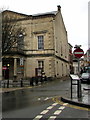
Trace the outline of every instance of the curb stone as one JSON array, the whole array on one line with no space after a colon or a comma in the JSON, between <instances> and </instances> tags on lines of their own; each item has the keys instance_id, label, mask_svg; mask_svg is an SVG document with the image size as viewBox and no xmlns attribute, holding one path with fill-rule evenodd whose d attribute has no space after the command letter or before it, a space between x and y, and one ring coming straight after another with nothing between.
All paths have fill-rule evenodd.
<instances>
[{"instance_id":1,"label":"curb stone","mask_svg":"<svg viewBox=\"0 0 90 120\"><path fill-rule=\"evenodd\" d=\"M80 102L76 102L67 98L65 98L61 97L61 101L69 103L73 105L76 105L81 107L90 108L90 104L85 104Z\"/></svg>"}]
</instances>

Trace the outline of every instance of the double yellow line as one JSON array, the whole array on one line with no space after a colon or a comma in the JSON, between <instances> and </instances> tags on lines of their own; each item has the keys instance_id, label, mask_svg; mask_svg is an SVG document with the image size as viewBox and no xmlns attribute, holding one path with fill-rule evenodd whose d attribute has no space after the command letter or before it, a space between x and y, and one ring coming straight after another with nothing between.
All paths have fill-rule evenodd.
<instances>
[{"instance_id":1,"label":"double yellow line","mask_svg":"<svg viewBox=\"0 0 90 120\"><path fill-rule=\"evenodd\" d=\"M70 107L76 109L83 110L90 111L90 108L87 108L74 105L68 104L64 106ZM57 103L61 105L63 105L65 103L60 100L60 96L57 97L53 97L52 100Z\"/></svg>"}]
</instances>

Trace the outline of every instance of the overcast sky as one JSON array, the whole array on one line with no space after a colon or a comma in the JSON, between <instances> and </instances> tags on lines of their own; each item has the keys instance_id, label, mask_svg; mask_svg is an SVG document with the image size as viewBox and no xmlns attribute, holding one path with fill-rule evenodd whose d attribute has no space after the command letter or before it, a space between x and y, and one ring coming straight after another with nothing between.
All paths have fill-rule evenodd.
<instances>
[{"instance_id":1,"label":"overcast sky","mask_svg":"<svg viewBox=\"0 0 90 120\"><path fill-rule=\"evenodd\" d=\"M84 51L85 53L88 48L88 2L90 1L86 0L0 0L0 8L3 8L17 12L30 15L40 13L55 11L57 10L57 5L59 5L61 6L61 10L64 22L68 35L68 41L73 47L77 44L78 45L82 45L82 47L81 47Z\"/></svg>"}]
</instances>

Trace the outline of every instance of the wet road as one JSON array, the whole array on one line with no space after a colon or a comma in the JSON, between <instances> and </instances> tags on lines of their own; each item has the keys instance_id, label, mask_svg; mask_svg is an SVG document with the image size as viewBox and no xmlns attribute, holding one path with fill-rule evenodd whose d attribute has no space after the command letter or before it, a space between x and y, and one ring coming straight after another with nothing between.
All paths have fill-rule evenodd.
<instances>
[{"instance_id":1,"label":"wet road","mask_svg":"<svg viewBox=\"0 0 90 120\"><path fill-rule=\"evenodd\" d=\"M57 81L48 82L40 86L35 87L28 89L19 90L11 92L3 93L2 98L3 104L2 102L2 106L3 114L2 112L3 118L31 118L33 119L48 118L52 117L50 118L77 118L78 114L79 116L79 118L88 118L89 114L89 111L84 109L77 109L73 107L69 107L68 104L60 103L55 102L53 99L58 97L59 96L70 96L69 92L70 90L70 80L66 79L68 80L62 81L59 80ZM81 114L82 113L84 114Z\"/></svg>"}]
</instances>

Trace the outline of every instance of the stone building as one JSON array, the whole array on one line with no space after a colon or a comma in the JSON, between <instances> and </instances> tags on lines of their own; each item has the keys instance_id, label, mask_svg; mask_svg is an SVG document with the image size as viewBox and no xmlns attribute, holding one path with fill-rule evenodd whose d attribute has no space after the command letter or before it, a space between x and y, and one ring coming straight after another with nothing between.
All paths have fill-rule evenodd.
<instances>
[{"instance_id":1,"label":"stone building","mask_svg":"<svg viewBox=\"0 0 90 120\"><path fill-rule=\"evenodd\" d=\"M72 50L73 46L69 43L68 42L69 48L69 64L70 70L70 74L73 74L74 73L73 68L73 55Z\"/></svg>"},{"instance_id":2,"label":"stone building","mask_svg":"<svg viewBox=\"0 0 90 120\"><path fill-rule=\"evenodd\" d=\"M59 78L63 76L67 76L69 73L69 50L68 43L67 32L64 23L63 18L61 12L61 7L59 6L57 6L57 11L50 12L41 14L30 15L26 15L18 13L11 11L4 11L4 14L8 14L8 15L12 16L12 18L16 19L17 24L18 24L23 28L25 28L23 48L23 52L22 53L14 51L14 54L10 54L3 57L3 58L8 59L8 63L6 59L6 61L7 65L9 62L9 73L12 79L14 76L19 79L22 75L25 78L30 78L36 76L40 73L40 70L45 73L47 77L56 78L54 77ZM11 59L11 63L10 61Z\"/></svg>"}]
</instances>

